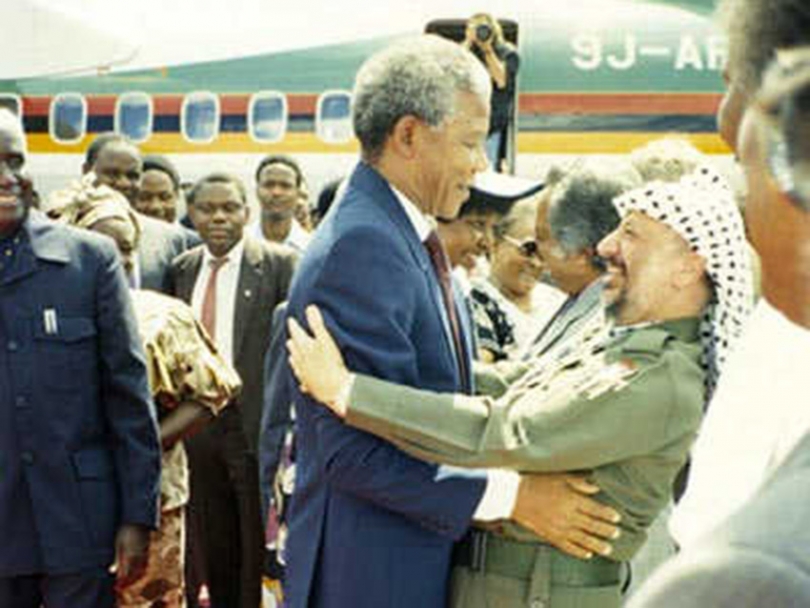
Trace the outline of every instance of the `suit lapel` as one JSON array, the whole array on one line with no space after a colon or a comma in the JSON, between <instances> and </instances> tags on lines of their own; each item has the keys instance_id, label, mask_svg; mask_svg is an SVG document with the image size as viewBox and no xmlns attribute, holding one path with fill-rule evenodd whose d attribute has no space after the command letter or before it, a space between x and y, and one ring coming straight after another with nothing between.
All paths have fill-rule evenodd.
<instances>
[{"instance_id":1,"label":"suit lapel","mask_svg":"<svg viewBox=\"0 0 810 608\"><path fill-rule=\"evenodd\" d=\"M186 259L184 264L177 274L176 285L176 296L187 303L191 304L194 287L199 274L203 257L203 247L201 246L190 253Z\"/></svg>"},{"instance_id":2,"label":"suit lapel","mask_svg":"<svg viewBox=\"0 0 810 608\"><path fill-rule=\"evenodd\" d=\"M235 363L238 359L253 309L253 303L258 299L263 275L261 245L249 238L246 238L237 285L234 314L233 357Z\"/></svg>"},{"instance_id":3,"label":"suit lapel","mask_svg":"<svg viewBox=\"0 0 810 608\"><path fill-rule=\"evenodd\" d=\"M416 264L424 274L429 293L431 294L436 313L444 330L443 332L453 370L459 369L450 323L448 318L440 285L425 245L420 239L413 225L389 184L377 171L364 162L359 162L351 178L349 186L364 192L389 216L403 235ZM456 371L456 376L459 386L463 381ZM462 352L458 356L465 356Z\"/></svg>"},{"instance_id":4,"label":"suit lapel","mask_svg":"<svg viewBox=\"0 0 810 608\"><path fill-rule=\"evenodd\" d=\"M368 193L374 204L379 205L398 227L405 239L416 263L421 269L425 276L429 292L443 328L445 341L454 364L458 367L455 357L455 349L450 324L445 307L441 288L425 245L420 239L406 213L387 181L374 169L366 163L360 162L355 170L350 181L350 186Z\"/></svg>"},{"instance_id":5,"label":"suit lapel","mask_svg":"<svg viewBox=\"0 0 810 608\"><path fill-rule=\"evenodd\" d=\"M470 389L470 393L474 392L472 365L472 361L475 357L474 346L474 326L468 299L464 294L463 290L459 282L453 279L453 287L456 307L458 315L459 325L464 352L458 355L465 357L465 368L467 371L467 376L464 380L465 386Z\"/></svg>"}]
</instances>

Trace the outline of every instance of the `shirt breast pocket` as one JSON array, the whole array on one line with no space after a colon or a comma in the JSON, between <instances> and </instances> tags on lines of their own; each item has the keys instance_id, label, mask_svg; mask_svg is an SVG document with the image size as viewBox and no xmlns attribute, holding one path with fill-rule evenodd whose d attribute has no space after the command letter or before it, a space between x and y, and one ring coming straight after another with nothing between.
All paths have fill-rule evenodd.
<instances>
[{"instance_id":1,"label":"shirt breast pocket","mask_svg":"<svg viewBox=\"0 0 810 608\"><path fill-rule=\"evenodd\" d=\"M45 373L41 377L42 383L50 388L61 389L74 389L80 387L87 387L95 383L98 366L96 337L97 330L93 319L84 317L65 317L59 319L55 327L47 331L44 325L34 324L34 335L37 357Z\"/></svg>"}]
</instances>

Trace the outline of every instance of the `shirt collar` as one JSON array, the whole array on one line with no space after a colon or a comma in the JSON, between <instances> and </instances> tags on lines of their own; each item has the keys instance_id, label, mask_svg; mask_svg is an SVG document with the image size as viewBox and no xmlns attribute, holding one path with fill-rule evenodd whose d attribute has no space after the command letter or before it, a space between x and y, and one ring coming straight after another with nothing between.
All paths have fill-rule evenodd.
<instances>
[{"instance_id":1,"label":"shirt collar","mask_svg":"<svg viewBox=\"0 0 810 608\"><path fill-rule=\"evenodd\" d=\"M415 204L396 188L389 183L391 189L404 210L420 241L424 242L430 233L435 228L435 224L431 218L423 213Z\"/></svg>"},{"instance_id":2,"label":"shirt collar","mask_svg":"<svg viewBox=\"0 0 810 608\"><path fill-rule=\"evenodd\" d=\"M612 325L610 332L611 338L617 339L641 329L652 327L658 327L686 342L692 342L698 340L699 332L700 318L696 317L685 317L685 318L662 321L650 322L646 322L622 326L616 325Z\"/></svg>"},{"instance_id":3,"label":"shirt collar","mask_svg":"<svg viewBox=\"0 0 810 608\"><path fill-rule=\"evenodd\" d=\"M243 238L238 241L226 255L228 259L227 265L231 265L235 263L240 263L243 255L245 239ZM209 249L205 246L203 256L203 266L206 267L210 265L210 262L217 258L211 254Z\"/></svg>"},{"instance_id":4,"label":"shirt collar","mask_svg":"<svg viewBox=\"0 0 810 608\"><path fill-rule=\"evenodd\" d=\"M284 244L296 249L299 253L303 252L308 244L310 239L310 235L300 224L294 217L291 226L290 232L285 240Z\"/></svg>"},{"instance_id":5,"label":"shirt collar","mask_svg":"<svg viewBox=\"0 0 810 608\"><path fill-rule=\"evenodd\" d=\"M294 217L292 220L290 231L283 244L291 247L299 253L303 253L311 239L311 234L306 231ZM259 240L265 241L261 218L249 223L246 229L251 236Z\"/></svg>"}]
</instances>

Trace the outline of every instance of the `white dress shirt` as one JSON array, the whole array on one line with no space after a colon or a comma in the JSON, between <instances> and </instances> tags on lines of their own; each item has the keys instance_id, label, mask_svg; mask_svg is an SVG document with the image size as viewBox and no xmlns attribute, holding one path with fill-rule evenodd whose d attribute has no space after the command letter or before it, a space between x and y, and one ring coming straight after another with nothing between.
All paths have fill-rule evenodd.
<instances>
[{"instance_id":1,"label":"white dress shirt","mask_svg":"<svg viewBox=\"0 0 810 608\"><path fill-rule=\"evenodd\" d=\"M233 338L235 311L239 276L244 250L244 239L242 239L226 254L227 262L218 270L216 288L216 312L214 341L218 349L227 362L234 366ZM202 319L202 309L205 292L211 272L211 262L215 259L208 249L204 248L203 258L200 269L192 294L192 309L197 319Z\"/></svg>"},{"instance_id":2,"label":"white dress shirt","mask_svg":"<svg viewBox=\"0 0 810 608\"><path fill-rule=\"evenodd\" d=\"M290 231L283 243L295 250L298 254L303 254L311 239L311 235L293 218L291 224ZM260 218L248 224L246 231L248 235L259 240L266 240L263 231L261 219Z\"/></svg>"},{"instance_id":3,"label":"white dress shirt","mask_svg":"<svg viewBox=\"0 0 810 608\"><path fill-rule=\"evenodd\" d=\"M488 469L487 474L487 486L473 516L474 521L494 521L500 519L508 519L512 512L517 498L519 475L515 471L496 469ZM424 243L435 226L434 220L422 213L417 206L393 186L389 184L396 197L413 227L420 241ZM343 393L347 398L351 388L351 382Z\"/></svg>"},{"instance_id":4,"label":"white dress shirt","mask_svg":"<svg viewBox=\"0 0 810 608\"><path fill-rule=\"evenodd\" d=\"M750 319L746 332L726 365L693 449L689 483L685 494L675 509L670 524L672 535L681 547L688 546L721 523L752 497L810 428L810 409L807 405L808 372L807 363L810 350L810 332L794 324L762 298Z\"/></svg>"}]
</instances>

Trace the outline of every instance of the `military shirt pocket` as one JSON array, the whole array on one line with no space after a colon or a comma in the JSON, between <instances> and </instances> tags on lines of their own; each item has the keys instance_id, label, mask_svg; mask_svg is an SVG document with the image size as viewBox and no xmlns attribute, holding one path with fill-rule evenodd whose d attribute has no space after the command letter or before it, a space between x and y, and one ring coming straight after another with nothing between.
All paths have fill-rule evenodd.
<instances>
[{"instance_id":1,"label":"military shirt pocket","mask_svg":"<svg viewBox=\"0 0 810 608\"><path fill-rule=\"evenodd\" d=\"M86 317L66 317L58 319L55 329L47 332L44 324L35 323L33 332L38 360L42 362L45 372L42 376L42 382L50 388L67 389L85 387L94 382L97 368L96 355L96 341L97 329L93 319Z\"/></svg>"}]
</instances>

